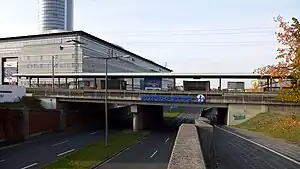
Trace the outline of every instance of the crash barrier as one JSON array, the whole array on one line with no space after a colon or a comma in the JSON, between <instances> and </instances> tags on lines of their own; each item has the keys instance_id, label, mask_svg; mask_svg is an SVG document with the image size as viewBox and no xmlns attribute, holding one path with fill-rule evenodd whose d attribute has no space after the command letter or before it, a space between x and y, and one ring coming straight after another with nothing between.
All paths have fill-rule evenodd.
<instances>
[{"instance_id":1,"label":"crash barrier","mask_svg":"<svg viewBox=\"0 0 300 169\"><path fill-rule=\"evenodd\" d=\"M207 169L205 163L202 151L200 145L198 133L197 131L197 127L193 124L182 124L179 129L177 135L173 148L173 149L170 160L168 165L168 169Z\"/></svg>"},{"instance_id":2,"label":"crash barrier","mask_svg":"<svg viewBox=\"0 0 300 169\"><path fill-rule=\"evenodd\" d=\"M199 138L199 140L202 152L206 165L207 168L210 169L214 168L216 166L215 155L214 143L213 134L213 126L209 124L209 120L204 118L199 118L195 120L195 126L196 126Z\"/></svg>"}]
</instances>

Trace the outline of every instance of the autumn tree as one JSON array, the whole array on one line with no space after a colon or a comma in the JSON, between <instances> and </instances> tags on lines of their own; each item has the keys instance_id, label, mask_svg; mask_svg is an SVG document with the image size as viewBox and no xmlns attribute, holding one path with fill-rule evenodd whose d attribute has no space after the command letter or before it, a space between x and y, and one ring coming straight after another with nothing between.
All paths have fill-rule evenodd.
<instances>
[{"instance_id":1,"label":"autumn tree","mask_svg":"<svg viewBox=\"0 0 300 169\"><path fill-rule=\"evenodd\" d=\"M277 63L273 65L269 65L255 70L255 72L263 75L267 74L274 78L278 78L280 82L287 79L287 78L291 78L291 88L283 93L283 98L284 100L300 102L300 25L298 19L292 17L292 22L285 21L282 16L278 16L275 20L279 27L280 31L276 33L278 42L280 46L277 50L278 54L276 57Z\"/></svg>"}]
</instances>

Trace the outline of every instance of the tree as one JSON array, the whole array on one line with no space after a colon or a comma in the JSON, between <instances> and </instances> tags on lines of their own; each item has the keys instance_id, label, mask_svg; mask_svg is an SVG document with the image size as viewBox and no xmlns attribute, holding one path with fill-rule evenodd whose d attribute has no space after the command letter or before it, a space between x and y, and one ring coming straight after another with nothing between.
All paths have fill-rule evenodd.
<instances>
[{"instance_id":1,"label":"tree","mask_svg":"<svg viewBox=\"0 0 300 169\"><path fill-rule=\"evenodd\" d=\"M274 21L279 25L280 31L276 33L278 42L280 46L277 50L278 54L275 59L278 61L277 64L271 65L256 69L255 72L263 75L267 74L272 77L276 77L281 82L291 76L291 89L287 90L283 95L284 100L292 101L296 101L300 102L300 24L297 18L292 18L292 23L285 21L282 16L278 16Z\"/></svg>"}]
</instances>

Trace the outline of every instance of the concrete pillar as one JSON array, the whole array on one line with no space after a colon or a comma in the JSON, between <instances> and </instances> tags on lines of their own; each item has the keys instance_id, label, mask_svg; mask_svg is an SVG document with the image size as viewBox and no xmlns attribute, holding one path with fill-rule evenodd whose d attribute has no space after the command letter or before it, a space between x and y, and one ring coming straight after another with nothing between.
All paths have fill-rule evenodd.
<instances>
[{"instance_id":1,"label":"concrete pillar","mask_svg":"<svg viewBox=\"0 0 300 169\"><path fill-rule=\"evenodd\" d=\"M144 116L144 112L139 112L138 119L139 117L138 123L139 121L139 129L142 130L144 129L144 124L145 120Z\"/></svg>"},{"instance_id":2,"label":"concrete pillar","mask_svg":"<svg viewBox=\"0 0 300 169\"><path fill-rule=\"evenodd\" d=\"M133 113L133 132L139 132L139 114L137 113Z\"/></svg>"},{"instance_id":3,"label":"concrete pillar","mask_svg":"<svg viewBox=\"0 0 300 169\"><path fill-rule=\"evenodd\" d=\"M130 108L131 112L133 115L133 130L134 132L138 132L139 130L139 118L141 117L139 117L137 105L132 105Z\"/></svg>"},{"instance_id":4,"label":"concrete pillar","mask_svg":"<svg viewBox=\"0 0 300 169\"><path fill-rule=\"evenodd\" d=\"M25 140L26 139L27 139L29 135L29 111L27 107L24 107L22 112L23 114L22 129L22 134Z\"/></svg>"},{"instance_id":5,"label":"concrete pillar","mask_svg":"<svg viewBox=\"0 0 300 169\"><path fill-rule=\"evenodd\" d=\"M63 131L66 127L66 113L64 109L62 109L60 110L59 125L59 131Z\"/></svg>"},{"instance_id":6,"label":"concrete pillar","mask_svg":"<svg viewBox=\"0 0 300 169\"><path fill-rule=\"evenodd\" d=\"M261 111L262 113L269 112L269 106L267 105L261 105Z\"/></svg>"}]
</instances>

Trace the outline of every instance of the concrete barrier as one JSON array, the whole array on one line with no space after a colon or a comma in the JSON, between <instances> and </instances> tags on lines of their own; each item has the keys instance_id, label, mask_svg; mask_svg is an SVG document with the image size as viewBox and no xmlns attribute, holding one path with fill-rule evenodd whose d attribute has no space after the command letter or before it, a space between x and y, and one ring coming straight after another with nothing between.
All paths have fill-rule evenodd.
<instances>
[{"instance_id":1,"label":"concrete barrier","mask_svg":"<svg viewBox=\"0 0 300 169\"><path fill-rule=\"evenodd\" d=\"M206 167L202 153L202 151L200 145L199 138L196 126L193 124L182 124L179 129L178 132L174 145L170 160L168 165L168 169L206 169Z\"/></svg>"},{"instance_id":2,"label":"concrete barrier","mask_svg":"<svg viewBox=\"0 0 300 169\"><path fill-rule=\"evenodd\" d=\"M213 126L209 124L205 121L203 121L200 119L196 119L195 122L195 124L197 128L199 139L200 144L203 155L206 165L207 168L214 168L215 165L216 167L215 154L214 146L213 131Z\"/></svg>"},{"instance_id":3,"label":"concrete barrier","mask_svg":"<svg viewBox=\"0 0 300 169\"><path fill-rule=\"evenodd\" d=\"M208 124L210 124L210 120L208 118L200 117L199 116L198 120L205 122Z\"/></svg>"}]
</instances>

